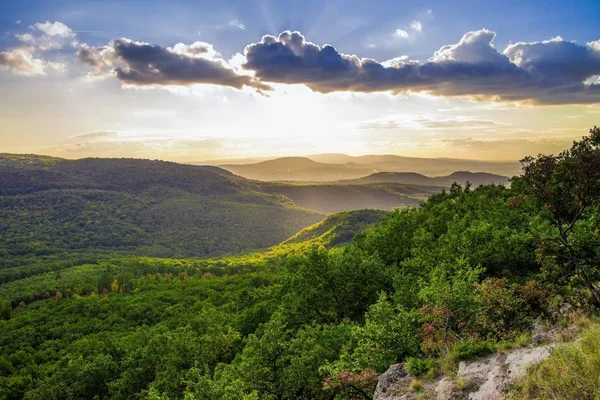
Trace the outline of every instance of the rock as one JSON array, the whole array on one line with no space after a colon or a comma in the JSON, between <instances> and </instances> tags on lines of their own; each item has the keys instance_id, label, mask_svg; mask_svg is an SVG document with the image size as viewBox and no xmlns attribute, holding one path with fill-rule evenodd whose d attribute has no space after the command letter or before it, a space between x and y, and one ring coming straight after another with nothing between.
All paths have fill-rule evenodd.
<instances>
[{"instance_id":1,"label":"rock","mask_svg":"<svg viewBox=\"0 0 600 400\"><path fill-rule=\"evenodd\" d=\"M410 382L413 378L408 372L404 364L396 364L389 367L388 370L379 377L377 386L374 395L373 400L402 400L409 399L407 391Z\"/></svg>"},{"instance_id":2,"label":"rock","mask_svg":"<svg viewBox=\"0 0 600 400\"><path fill-rule=\"evenodd\" d=\"M466 398L470 400L492 400L501 398L508 387L512 383L520 376L525 373L527 366L542 361L550 356L551 349L548 345L539 347L518 349L502 354L487 357L477 361L468 363L462 361L459 366L458 376L462 377L473 388Z\"/></svg>"},{"instance_id":3,"label":"rock","mask_svg":"<svg viewBox=\"0 0 600 400\"><path fill-rule=\"evenodd\" d=\"M552 346L545 346L517 349L467 362L460 362L457 379L464 380L465 384L458 387L453 379L444 375L425 382L422 393L429 399L446 400L462 399L475 400L495 400L503 398L510 384L525 373L528 366L542 361L550 357ZM389 367L387 371L379 377L373 400L415 400L418 396L410 387L413 376L408 373L404 364L396 364Z\"/></svg>"},{"instance_id":4,"label":"rock","mask_svg":"<svg viewBox=\"0 0 600 400\"><path fill-rule=\"evenodd\" d=\"M434 390L435 398L439 400L449 400L454 398L454 391L455 387L451 379L447 377L444 377L440 380L439 380Z\"/></svg>"}]
</instances>

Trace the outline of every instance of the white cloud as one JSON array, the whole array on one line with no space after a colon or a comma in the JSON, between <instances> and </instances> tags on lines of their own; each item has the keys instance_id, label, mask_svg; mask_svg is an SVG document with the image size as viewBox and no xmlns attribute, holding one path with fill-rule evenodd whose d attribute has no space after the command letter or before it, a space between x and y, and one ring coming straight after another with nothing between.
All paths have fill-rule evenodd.
<instances>
[{"instance_id":1,"label":"white cloud","mask_svg":"<svg viewBox=\"0 0 600 400\"><path fill-rule=\"evenodd\" d=\"M422 32L422 25L420 21L414 20L411 24L411 28L416 31L418 32Z\"/></svg>"},{"instance_id":2,"label":"white cloud","mask_svg":"<svg viewBox=\"0 0 600 400\"><path fill-rule=\"evenodd\" d=\"M56 37L71 38L75 36L75 35L69 27L61 22L57 21L52 23L49 21L42 23L36 23L30 28L38 30L51 37Z\"/></svg>"},{"instance_id":3,"label":"white cloud","mask_svg":"<svg viewBox=\"0 0 600 400\"><path fill-rule=\"evenodd\" d=\"M56 50L64 47L67 43L74 44L75 35L69 27L59 21L51 23L47 21L43 23L37 23L29 27L33 31L15 35L16 38L29 46L32 46L41 51L45 51Z\"/></svg>"},{"instance_id":4,"label":"white cloud","mask_svg":"<svg viewBox=\"0 0 600 400\"><path fill-rule=\"evenodd\" d=\"M472 31L465 34L457 44L446 45L437 50L429 60L432 62L459 61L469 63L490 63L501 66L505 66L511 63L507 57L497 51L494 46L495 32L484 29L477 31Z\"/></svg>"},{"instance_id":5,"label":"white cloud","mask_svg":"<svg viewBox=\"0 0 600 400\"><path fill-rule=\"evenodd\" d=\"M34 54L35 49L31 47L19 47L4 52L0 52L0 70L10 70L14 75L29 76L35 76L46 75L48 70L63 71L66 69L66 65L61 63L50 62L39 58L35 58Z\"/></svg>"},{"instance_id":6,"label":"white cloud","mask_svg":"<svg viewBox=\"0 0 600 400\"><path fill-rule=\"evenodd\" d=\"M245 30L245 25L238 20L236 19L234 20L229 21L228 25L231 27L236 28L243 30Z\"/></svg>"},{"instance_id":7,"label":"white cloud","mask_svg":"<svg viewBox=\"0 0 600 400\"><path fill-rule=\"evenodd\" d=\"M405 30L398 28L397 30L396 28L395 35L398 37L405 39L409 37L409 33Z\"/></svg>"},{"instance_id":8,"label":"white cloud","mask_svg":"<svg viewBox=\"0 0 600 400\"><path fill-rule=\"evenodd\" d=\"M487 129L505 125L493 120L469 116L461 115L450 117L445 116L440 118L431 115L397 114L381 118L361 122L358 127L361 129L373 129L380 130L409 128L412 129Z\"/></svg>"}]
</instances>

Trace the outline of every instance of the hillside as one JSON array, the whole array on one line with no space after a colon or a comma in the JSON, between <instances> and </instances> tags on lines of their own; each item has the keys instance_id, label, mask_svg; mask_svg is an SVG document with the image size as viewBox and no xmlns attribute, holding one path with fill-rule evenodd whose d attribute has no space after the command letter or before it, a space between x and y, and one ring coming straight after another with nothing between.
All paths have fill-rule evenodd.
<instances>
[{"instance_id":1,"label":"hillside","mask_svg":"<svg viewBox=\"0 0 600 400\"><path fill-rule=\"evenodd\" d=\"M299 208L289 199L261 192L253 184L216 167L203 167L148 160L118 159L47 160L43 158L3 155L0 159L0 216L3 222L0 228L0 254L10 257L29 255L45 255L66 251L122 250L135 254L161 256L202 256L264 248L280 242L305 227L323 219L319 213Z\"/></svg>"},{"instance_id":2,"label":"hillside","mask_svg":"<svg viewBox=\"0 0 600 400\"><path fill-rule=\"evenodd\" d=\"M365 177L352 180L341 181L340 183L352 184L371 183L384 183L388 182L393 183L417 185L450 187L454 182L464 186L468 182L474 187L491 184L496 184L509 185L509 178L504 176L493 174L480 172L458 171L446 176L429 177L418 173L388 172L380 172Z\"/></svg>"},{"instance_id":3,"label":"hillside","mask_svg":"<svg viewBox=\"0 0 600 400\"><path fill-rule=\"evenodd\" d=\"M327 246L328 247L337 246L350 243L356 234L370 226L381 222L388 213L380 210L370 210L367 209L348 212L343 212L331 215L321 221L302 230L295 235L283 242L282 245L301 243L313 243Z\"/></svg>"},{"instance_id":4,"label":"hillside","mask_svg":"<svg viewBox=\"0 0 600 400\"><path fill-rule=\"evenodd\" d=\"M267 181L309 181L318 182L357 179L381 172L392 172L415 173L428 176L441 176L453 174L457 171L471 171L510 176L519 173L520 167L519 162L500 162L475 160L415 158L390 155L370 155L355 157L339 154L324 154L304 157L284 157L258 162L238 160L234 163L216 164L235 174L246 178Z\"/></svg>"},{"instance_id":5,"label":"hillside","mask_svg":"<svg viewBox=\"0 0 600 400\"><path fill-rule=\"evenodd\" d=\"M345 184L333 183L329 184L307 183L264 183L260 185L262 191L273 194L278 193L292 199L298 206L326 213L332 213L362 209L372 209L391 210L408 206L416 206L433 194L439 193L444 188L437 186L408 185L383 182L385 183L351 184Z\"/></svg>"},{"instance_id":6,"label":"hillside","mask_svg":"<svg viewBox=\"0 0 600 400\"><path fill-rule=\"evenodd\" d=\"M211 166L197 166L157 161L130 159L89 159L71 160L31 155L1 155L0 160L0 215L4 222L0 228L0 254L4 255L3 264L8 258L28 255L43 256L67 251L96 252L119 250L130 254L169 257L202 256L239 252L268 247L278 243L323 218L322 214L367 208L392 209L418 203L441 189L436 187L411 187L394 184L341 185L299 185L268 183L246 180L220 168Z\"/></svg>"}]
</instances>

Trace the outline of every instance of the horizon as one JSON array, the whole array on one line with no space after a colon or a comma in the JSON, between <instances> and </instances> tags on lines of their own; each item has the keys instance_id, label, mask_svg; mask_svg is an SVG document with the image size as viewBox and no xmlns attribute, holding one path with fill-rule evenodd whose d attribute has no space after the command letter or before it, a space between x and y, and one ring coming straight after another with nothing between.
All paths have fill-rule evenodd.
<instances>
[{"instance_id":1,"label":"horizon","mask_svg":"<svg viewBox=\"0 0 600 400\"><path fill-rule=\"evenodd\" d=\"M216 158L193 160L173 160L166 158L155 158L128 156L83 156L79 157L75 156L71 157L67 156L58 156L50 154L36 153L24 153L0 152L0 155L27 156L35 156L50 157L71 160L78 160L88 158L123 159L131 159L157 161L173 162L183 164L199 165L204 162L209 162L214 163L219 162L224 164L205 164L216 166L223 165L230 161L248 161L243 164L250 164L281 159L297 158L308 159L318 163L345 164L341 162L329 162L311 160L311 158L327 156L341 156L353 158L358 158L371 156L390 157L395 157L411 159L442 160L449 160L497 163L519 163L521 159L507 159L489 160L474 158L436 157L421 157L407 156L399 154L383 153L378 154L370 153L355 155L344 153L323 153L305 154L294 156L277 155L257 157L244 157L244 156L228 158Z\"/></svg>"},{"instance_id":2,"label":"horizon","mask_svg":"<svg viewBox=\"0 0 600 400\"><path fill-rule=\"evenodd\" d=\"M5 152L44 154L66 158L99 157L133 157L185 162L340 153L352 155L389 154L406 157L509 161L540 153L557 153L584 135L600 116L600 33L594 32L600 5L588 0L566 8L556 0L539 6L515 1L485 6L469 0L456 5L432 0L419 6L408 2L379 1L373 4L347 6L340 1L286 5L268 1L220 3L179 1L148 6L145 2L52 2L28 1L7 3L0 19L0 119L4 125L0 146Z\"/></svg>"}]
</instances>

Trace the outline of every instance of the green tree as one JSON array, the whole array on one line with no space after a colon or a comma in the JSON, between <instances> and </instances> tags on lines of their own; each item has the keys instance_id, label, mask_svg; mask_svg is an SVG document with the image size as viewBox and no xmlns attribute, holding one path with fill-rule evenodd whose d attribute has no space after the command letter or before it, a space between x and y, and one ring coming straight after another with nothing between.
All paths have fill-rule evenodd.
<instances>
[{"instance_id":1,"label":"green tree","mask_svg":"<svg viewBox=\"0 0 600 400\"><path fill-rule=\"evenodd\" d=\"M584 228L582 223L600 200L600 127L590 129L589 135L573 143L571 148L562 152L558 155L540 155L536 157L527 157L522 160L523 176L513 179L513 186L526 198L537 208L553 228L554 235L549 239L556 240L561 248L556 249L567 259L567 274L576 275L590 292L597 307L600 307L600 292L594 283L598 276L598 265L595 259L597 254L589 254L577 241L578 228ZM550 247L541 247L542 254ZM595 230L599 227L587 227Z\"/></svg>"}]
</instances>

